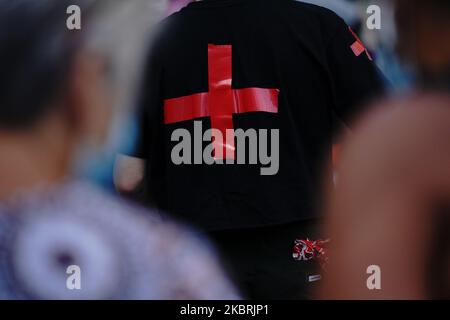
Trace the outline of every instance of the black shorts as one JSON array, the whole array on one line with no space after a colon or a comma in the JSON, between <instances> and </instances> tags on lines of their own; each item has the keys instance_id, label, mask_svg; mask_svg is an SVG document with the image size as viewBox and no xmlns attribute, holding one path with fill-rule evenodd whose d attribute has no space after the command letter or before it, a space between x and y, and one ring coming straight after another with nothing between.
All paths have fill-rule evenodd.
<instances>
[{"instance_id":1,"label":"black shorts","mask_svg":"<svg viewBox=\"0 0 450 320\"><path fill-rule=\"evenodd\" d=\"M231 276L246 299L267 299L271 300L286 299L310 299L314 290L320 282L321 270L317 260L301 261L295 261L293 257L294 240L307 238L314 240L320 238L320 223L316 220L301 221L285 225L248 229L213 232L208 235L216 246Z\"/></svg>"}]
</instances>

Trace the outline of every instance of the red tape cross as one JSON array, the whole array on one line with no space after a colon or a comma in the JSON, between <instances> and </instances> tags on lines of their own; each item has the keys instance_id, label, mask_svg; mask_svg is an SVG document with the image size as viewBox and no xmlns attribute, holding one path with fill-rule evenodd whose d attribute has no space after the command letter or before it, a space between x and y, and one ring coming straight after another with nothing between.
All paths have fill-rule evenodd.
<instances>
[{"instance_id":1,"label":"red tape cross","mask_svg":"<svg viewBox=\"0 0 450 320\"><path fill-rule=\"evenodd\" d=\"M165 100L164 105L164 118L165 124L170 124L205 117L211 117L211 128L220 130L223 137L226 137L227 130L234 130L232 114L256 112L278 113L278 103L279 89L254 88L232 89L232 45L208 45L208 70L209 92ZM235 159L235 150L234 139L227 144L223 141L213 140L214 154L222 154L222 157ZM222 147L223 153L215 152Z\"/></svg>"}]
</instances>

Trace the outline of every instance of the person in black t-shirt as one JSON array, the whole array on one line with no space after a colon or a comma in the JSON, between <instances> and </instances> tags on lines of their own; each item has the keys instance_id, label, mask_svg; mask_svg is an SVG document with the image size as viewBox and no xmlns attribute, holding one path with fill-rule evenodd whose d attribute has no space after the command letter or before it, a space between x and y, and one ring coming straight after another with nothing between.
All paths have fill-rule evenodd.
<instances>
[{"instance_id":1,"label":"person in black t-shirt","mask_svg":"<svg viewBox=\"0 0 450 320\"><path fill-rule=\"evenodd\" d=\"M312 261L294 262L291 251L296 237L314 239L320 201L321 178L330 160L335 116L348 125L361 111L362 103L383 91L383 81L369 53L353 31L335 13L317 6L289 0L208 0L195 2L165 20L151 52L141 106L142 131L136 157L146 159L144 186L145 199L150 203L207 232L216 243L244 292L251 298L308 298L308 284L320 278ZM130 190L135 184L119 178L119 190Z\"/></svg>"}]
</instances>

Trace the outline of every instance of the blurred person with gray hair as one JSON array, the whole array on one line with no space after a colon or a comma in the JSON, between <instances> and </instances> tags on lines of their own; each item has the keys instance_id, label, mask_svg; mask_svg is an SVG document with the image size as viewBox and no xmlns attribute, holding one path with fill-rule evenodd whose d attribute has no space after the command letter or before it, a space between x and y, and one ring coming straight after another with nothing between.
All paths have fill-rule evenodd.
<instances>
[{"instance_id":1,"label":"blurred person with gray hair","mask_svg":"<svg viewBox=\"0 0 450 320\"><path fill-rule=\"evenodd\" d=\"M83 178L93 162L100 161L115 148L123 119L127 117L137 83L151 24L157 21L156 2L103 0L99 1L33 0L0 1L0 183L0 299L229 299L239 297L222 272L212 252L191 232L165 221L163 216L123 202L99 190ZM75 4L80 8L82 20L81 30L69 30L66 26L68 8Z\"/></svg>"}]
</instances>

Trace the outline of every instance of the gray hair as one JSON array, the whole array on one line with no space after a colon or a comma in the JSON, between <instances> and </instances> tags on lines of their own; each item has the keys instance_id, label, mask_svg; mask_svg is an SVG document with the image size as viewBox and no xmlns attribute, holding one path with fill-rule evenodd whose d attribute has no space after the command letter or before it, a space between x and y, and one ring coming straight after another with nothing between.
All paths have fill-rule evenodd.
<instances>
[{"instance_id":1,"label":"gray hair","mask_svg":"<svg viewBox=\"0 0 450 320\"><path fill-rule=\"evenodd\" d=\"M101 54L108 59L112 68L112 79L115 83L115 87L117 91L116 102L119 107L129 106L132 99L136 95L143 68L141 68L147 55L150 43L153 28L162 16L165 1L161 0L96 0L102 2L94 11L95 16L90 27L91 33L88 29L86 48L93 51Z\"/></svg>"}]
</instances>

